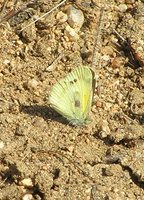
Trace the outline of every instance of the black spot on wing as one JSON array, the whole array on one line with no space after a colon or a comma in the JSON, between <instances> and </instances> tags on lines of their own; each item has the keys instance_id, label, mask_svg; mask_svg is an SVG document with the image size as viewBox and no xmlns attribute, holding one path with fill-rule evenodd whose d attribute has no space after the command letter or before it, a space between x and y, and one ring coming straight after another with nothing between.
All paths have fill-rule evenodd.
<instances>
[{"instance_id":1,"label":"black spot on wing","mask_svg":"<svg viewBox=\"0 0 144 200\"><path fill-rule=\"evenodd\" d=\"M80 107L80 101L79 100L75 100L75 107Z\"/></svg>"},{"instance_id":2,"label":"black spot on wing","mask_svg":"<svg viewBox=\"0 0 144 200\"><path fill-rule=\"evenodd\" d=\"M73 84L77 82L77 79L72 80L74 81L70 81L70 84Z\"/></svg>"}]
</instances>

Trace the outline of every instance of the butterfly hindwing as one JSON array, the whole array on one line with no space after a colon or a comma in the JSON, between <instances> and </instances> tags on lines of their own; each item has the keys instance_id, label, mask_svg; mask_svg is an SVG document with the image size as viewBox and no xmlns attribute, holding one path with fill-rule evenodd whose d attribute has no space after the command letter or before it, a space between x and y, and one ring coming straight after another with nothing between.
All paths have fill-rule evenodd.
<instances>
[{"instance_id":1,"label":"butterfly hindwing","mask_svg":"<svg viewBox=\"0 0 144 200\"><path fill-rule=\"evenodd\" d=\"M74 124L83 124L87 118L88 117L88 113L90 109L92 103L93 91L93 73L91 69L86 66L82 66L75 69L70 73L63 79L62 79L57 83L53 86L49 99L51 105L55 110Z\"/></svg>"},{"instance_id":2,"label":"butterfly hindwing","mask_svg":"<svg viewBox=\"0 0 144 200\"><path fill-rule=\"evenodd\" d=\"M63 79L61 80L53 86L49 99L50 103L52 107L53 108L60 114L64 116L64 117L68 119L70 115L71 117L73 114L72 110L73 110L71 102L73 101L72 91L70 90L69 89L69 85L67 81L68 80Z\"/></svg>"}]
</instances>

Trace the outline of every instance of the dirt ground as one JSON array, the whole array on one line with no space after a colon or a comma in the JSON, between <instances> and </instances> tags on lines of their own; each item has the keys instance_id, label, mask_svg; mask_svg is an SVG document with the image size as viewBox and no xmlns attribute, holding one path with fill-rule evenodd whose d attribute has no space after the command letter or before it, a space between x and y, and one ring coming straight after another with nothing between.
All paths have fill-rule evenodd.
<instances>
[{"instance_id":1,"label":"dirt ground","mask_svg":"<svg viewBox=\"0 0 144 200\"><path fill-rule=\"evenodd\" d=\"M45 17L26 28L27 25L53 8L58 5L59 1L48 1L44 0L36 1L17 1L16 9L22 9L17 13L11 12L14 7L14 1L8 1L4 8L4 0L0 4L1 9L0 22L0 200L71 200L144 200L144 75L144 0L137 0L100 0L84 0L66 1ZM68 74L71 70L81 65L88 65L94 69L97 82L90 114L93 123L86 126L73 127L49 106L48 99L52 86L61 78ZM72 6L83 15L84 21L78 30L69 21L69 10Z\"/></svg>"}]
</instances>

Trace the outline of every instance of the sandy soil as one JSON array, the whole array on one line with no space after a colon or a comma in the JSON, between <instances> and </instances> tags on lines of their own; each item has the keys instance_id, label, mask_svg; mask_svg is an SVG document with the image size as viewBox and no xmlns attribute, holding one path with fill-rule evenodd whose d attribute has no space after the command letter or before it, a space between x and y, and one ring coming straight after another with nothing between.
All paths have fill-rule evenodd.
<instances>
[{"instance_id":1,"label":"sandy soil","mask_svg":"<svg viewBox=\"0 0 144 200\"><path fill-rule=\"evenodd\" d=\"M50 1L42 0L30 5L26 9L11 17L8 13L13 9L14 1L9 1L1 13L0 34L0 200L51 200L55 199L60 200L144 200L144 76L144 1L127 0L91 1L81 0L67 1L44 18L20 32L20 29L25 27L35 19L47 12L57 5L59 1ZM92 66L96 73L97 83L94 95L94 100L91 110L92 123L85 127L72 127L58 114L50 108L48 99L52 85L67 74L71 70L80 65ZM70 36L66 29L70 25L67 19L69 6L73 6L84 14L84 22L79 31L74 29L75 36ZM121 44L115 30L128 42L125 44ZM29 1L18 1L16 6L17 10ZM0 1L1 10L4 1Z\"/></svg>"}]
</instances>

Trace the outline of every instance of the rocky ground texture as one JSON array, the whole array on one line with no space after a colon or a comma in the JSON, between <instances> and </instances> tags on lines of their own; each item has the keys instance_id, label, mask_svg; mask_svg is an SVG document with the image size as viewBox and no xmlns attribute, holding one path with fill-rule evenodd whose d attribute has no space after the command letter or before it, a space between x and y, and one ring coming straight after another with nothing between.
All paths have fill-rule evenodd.
<instances>
[{"instance_id":1,"label":"rocky ground texture","mask_svg":"<svg viewBox=\"0 0 144 200\"><path fill-rule=\"evenodd\" d=\"M105 0L101 1L89 0L63 1L58 7L59 1L48 1L44 0L36 1L2 1L0 5L0 122L0 199L5 200L69 200L144 200L144 74L144 0L139 0ZM94 94L94 99L90 115L93 122L85 127L72 127L58 114L50 108L48 100L51 88L58 80L68 74L71 70L81 65L88 65L94 69L97 82ZM30 23L51 10L49 14L29 26Z\"/></svg>"}]
</instances>

